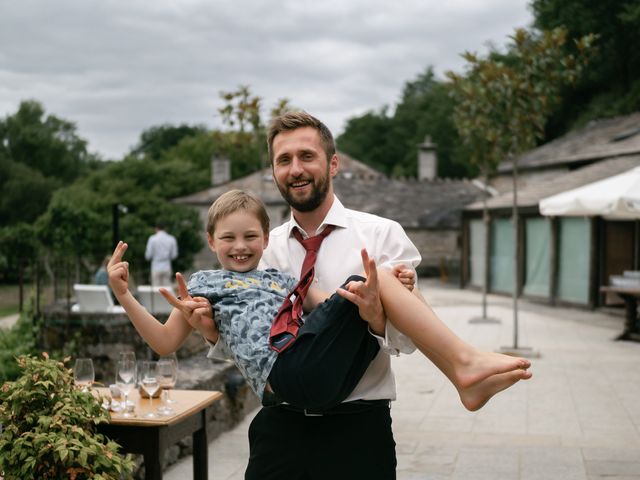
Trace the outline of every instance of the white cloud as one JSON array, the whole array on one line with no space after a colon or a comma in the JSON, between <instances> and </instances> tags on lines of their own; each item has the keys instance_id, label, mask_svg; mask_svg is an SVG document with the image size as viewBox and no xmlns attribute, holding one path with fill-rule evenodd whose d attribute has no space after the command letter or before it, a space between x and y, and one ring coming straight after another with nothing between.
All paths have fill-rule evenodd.
<instances>
[{"instance_id":1,"label":"white cloud","mask_svg":"<svg viewBox=\"0 0 640 480\"><path fill-rule=\"evenodd\" d=\"M55 1L0 1L0 116L14 112L22 99L34 98L43 102L47 111L77 123L80 135L89 140L90 148L116 159L134 145L143 129L166 122L217 125L218 92L247 83L269 108L282 96L320 117L338 135L348 117L398 101L403 85L431 64L440 77L447 69L461 69L460 53L466 50L482 51L488 40L502 46L515 27L526 26L531 19L526 0L398 0L351 0L262 2L258 0L221 1L215 0L173 0L124 2L113 0Z\"/></svg>"}]
</instances>

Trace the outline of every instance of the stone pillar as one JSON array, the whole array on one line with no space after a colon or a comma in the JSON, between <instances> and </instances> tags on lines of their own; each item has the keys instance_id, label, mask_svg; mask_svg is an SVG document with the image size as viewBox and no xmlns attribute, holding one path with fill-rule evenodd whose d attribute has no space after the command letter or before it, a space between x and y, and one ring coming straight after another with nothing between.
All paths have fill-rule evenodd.
<instances>
[{"instance_id":1,"label":"stone pillar","mask_svg":"<svg viewBox=\"0 0 640 480\"><path fill-rule=\"evenodd\" d=\"M213 157L211 161L211 185L215 186L229 182L231 179L231 163L229 159L223 158Z\"/></svg>"},{"instance_id":2,"label":"stone pillar","mask_svg":"<svg viewBox=\"0 0 640 480\"><path fill-rule=\"evenodd\" d=\"M431 142L431 137L427 135L423 143L418 145L418 180L434 180L437 176L437 164L436 145Z\"/></svg>"}]
</instances>

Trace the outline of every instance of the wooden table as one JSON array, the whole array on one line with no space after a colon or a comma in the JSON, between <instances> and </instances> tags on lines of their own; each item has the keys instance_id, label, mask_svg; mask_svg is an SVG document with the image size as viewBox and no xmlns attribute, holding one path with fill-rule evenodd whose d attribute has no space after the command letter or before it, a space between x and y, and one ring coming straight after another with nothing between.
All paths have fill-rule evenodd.
<instances>
[{"instance_id":1,"label":"wooden table","mask_svg":"<svg viewBox=\"0 0 640 480\"><path fill-rule=\"evenodd\" d=\"M599 288L602 293L617 293L625 302L625 309L626 311L624 328L622 334L617 337L617 340L631 340L640 341L640 330L638 326L640 320L638 317L638 303L640 300L640 288L636 288L609 286L604 286Z\"/></svg>"},{"instance_id":2,"label":"wooden table","mask_svg":"<svg viewBox=\"0 0 640 480\"><path fill-rule=\"evenodd\" d=\"M112 422L98 426L98 431L119 443L125 453L138 453L143 455L146 473L145 478L149 480L162 480L161 463L165 449L191 433L193 441L193 479L198 480L208 480L207 437L206 426L212 405L224 395L217 391L171 390L171 398L177 402L170 406L177 412L170 416L159 416L153 420L142 417L151 410L155 412L161 404L160 398L155 399L141 398L135 389L128 397L136 404L133 418L125 418L119 413L111 412ZM101 395L108 395L108 389L100 388L95 390Z\"/></svg>"}]
</instances>

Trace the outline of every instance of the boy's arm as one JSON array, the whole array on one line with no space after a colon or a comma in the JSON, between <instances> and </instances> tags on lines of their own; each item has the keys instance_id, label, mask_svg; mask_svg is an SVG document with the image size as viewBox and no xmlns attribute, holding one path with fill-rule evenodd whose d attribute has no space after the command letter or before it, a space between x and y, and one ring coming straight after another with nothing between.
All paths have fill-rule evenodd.
<instances>
[{"instance_id":1,"label":"boy's arm","mask_svg":"<svg viewBox=\"0 0 640 480\"><path fill-rule=\"evenodd\" d=\"M109 285L120 304L125 310L129 318L138 332L155 352L162 356L175 352L192 331L190 325L183 319L182 314L179 310L173 309L166 323L162 324L145 309L135 298L128 288L129 267L128 262L123 262L122 258L128 247L126 243L119 242L107 267L109 278Z\"/></svg>"}]
</instances>

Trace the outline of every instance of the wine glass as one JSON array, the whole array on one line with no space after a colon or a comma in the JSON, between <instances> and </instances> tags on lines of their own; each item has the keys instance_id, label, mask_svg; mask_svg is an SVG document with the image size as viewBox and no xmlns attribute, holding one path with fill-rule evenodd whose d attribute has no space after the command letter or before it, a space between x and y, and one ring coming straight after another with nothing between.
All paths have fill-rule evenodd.
<instances>
[{"instance_id":1,"label":"wine glass","mask_svg":"<svg viewBox=\"0 0 640 480\"><path fill-rule=\"evenodd\" d=\"M162 391L162 406L158 408L158 413L165 415L172 415L176 411L169 405L177 402L170 398L170 390L174 387L177 380L177 360L175 354L169 356L161 357L158 361L157 371L159 384Z\"/></svg>"},{"instance_id":2,"label":"wine glass","mask_svg":"<svg viewBox=\"0 0 640 480\"><path fill-rule=\"evenodd\" d=\"M82 389L80 391L87 392L94 381L95 377L94 369L92 361L90 358L78 358L75 362L73 370L74 378L74 383Z\"/></svg>"},{"instance_id":3,"label":"wine glass","mask_svg":"<svg viewBox=\"0 0 640 480\"><path fill-rule=\"evenodd\" d=\"M119 357L119 361L125 361L130 362L129 365L133 365L134 372L133 379L133 387L136 387L137 374L140 370L140 366L139 362L136 362L136 357L134 351L123 351L125 352L120 352ZM132 408L136 405L130 400L126 400L126 403L123 404L124 407ZM117 384L117 377L116 382Z\"/></svg>"},{"instance_id":4,"label":"wine glass","mask_svg":"<svg viewBox=\"0 0 640 480\"><path fill-rule=\"evenodd\" d=\"M125 354L121 354L121 359L117 362L116 371L116 383L118 387L124 394L124 400L122 404L123 408L123 417L128 418L133 417L133 414L129 411L128 398L129 394L136 382L136 367L135 356L131 351L131 355Z\"/></svg>"},{"instance_id":5,"label":"wine glass","mask_svg":"<svg viewBox=\"0 0 640 480\"><path fill-rule=\"evenodd\" d=\"M142 387L149 397L149 406L153 407L153 396L160 387L158 379L158 373L157 369L158 365L158 361L144 361L142 364L142 369L140 375L140 379ZM149 412L143 416L149 419L157 418L157 416L150 408Z\"/></svg>"}]
</instances>

